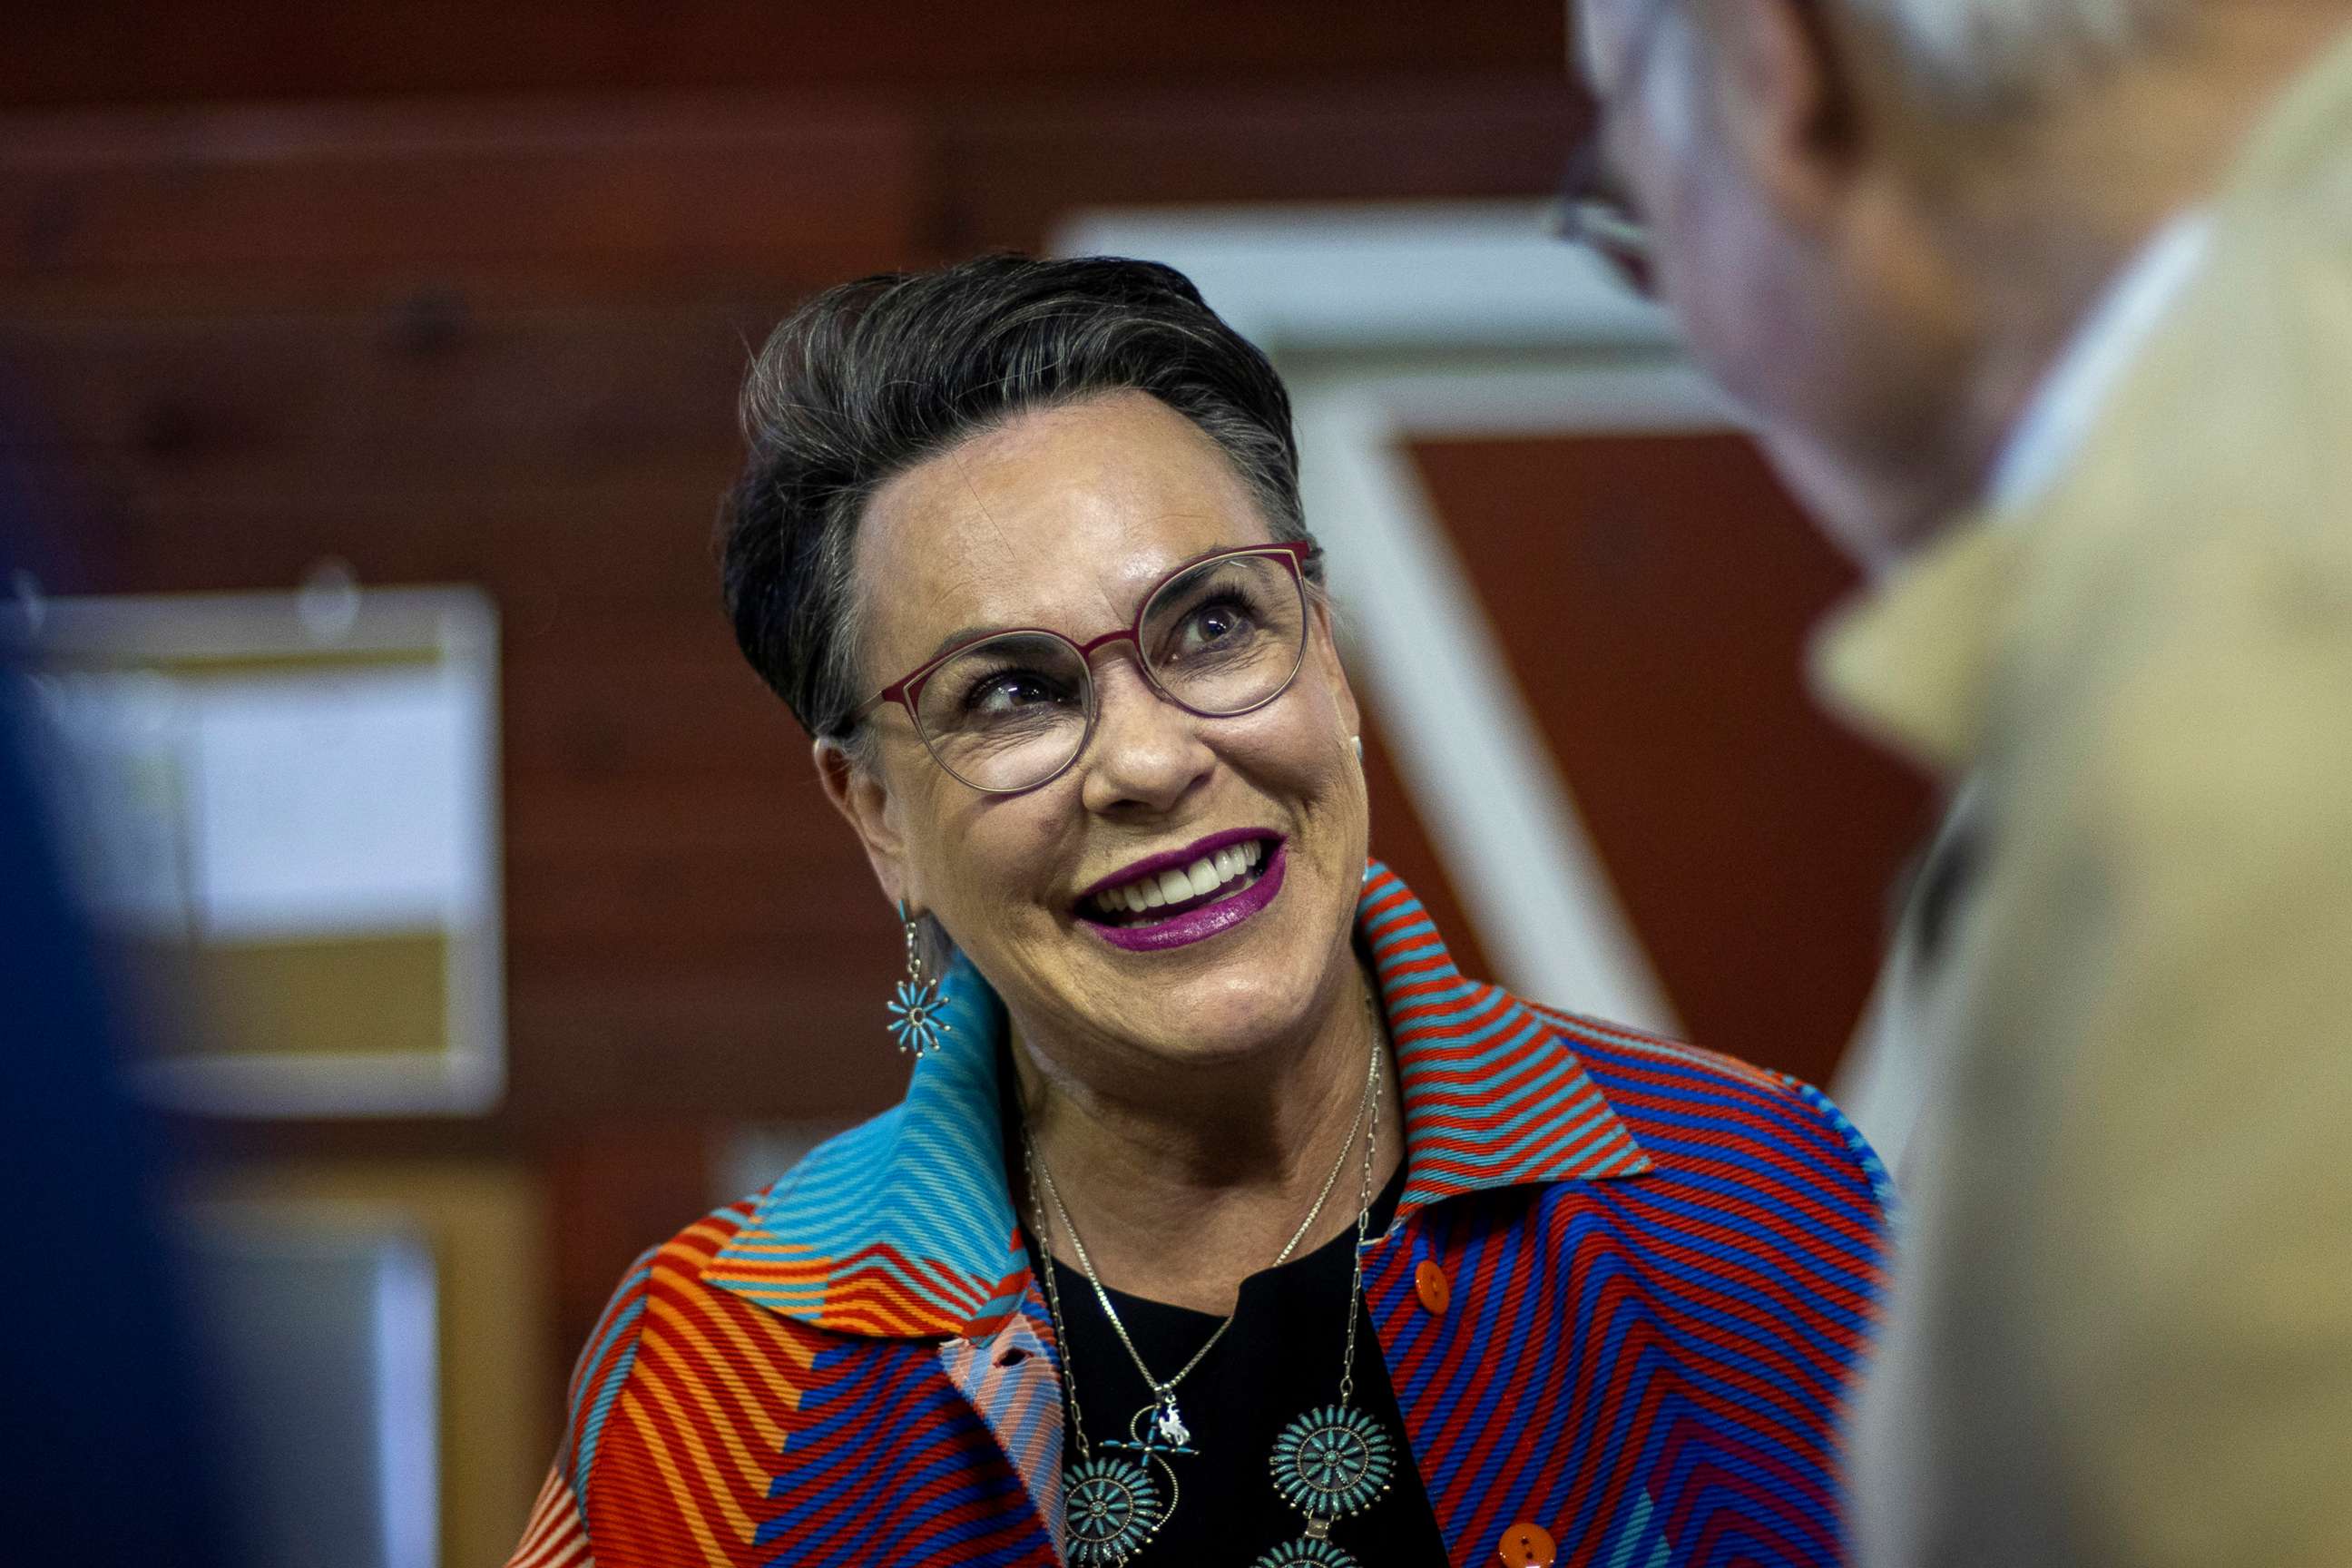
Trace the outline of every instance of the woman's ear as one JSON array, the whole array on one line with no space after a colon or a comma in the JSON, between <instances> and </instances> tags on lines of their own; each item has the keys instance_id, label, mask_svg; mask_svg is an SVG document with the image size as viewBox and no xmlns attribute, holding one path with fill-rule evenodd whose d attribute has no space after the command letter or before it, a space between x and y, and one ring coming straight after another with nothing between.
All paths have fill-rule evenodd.
<instances>
[{"instance_id":1,"label":"woman's ear","mask_svg":"<svg viewBox=\"0 0 2352 1568\"><path fill-rule=\"evenodd\" d=\"M908 885L903 840L893 820L892 800L886 784L875 770L861 764L840 742L822 737L813 744L813 757L819 780L830 803L850 826L865 851L885 898L895 904L902 899L920 902Z\"/></svg>"},{"instance_id":2,"label":"woman's ear","mask_svg":"<svg viewBox=\"0 0 2352 1568\"><path fill-rule=\"evenodd\" d=\"M1359 705L1338 648L1328 600L1318 594L1311 601L1313 657L1322 667L1347 734L1361 735L1361 720Z\"/></svg>"}]
</instances>

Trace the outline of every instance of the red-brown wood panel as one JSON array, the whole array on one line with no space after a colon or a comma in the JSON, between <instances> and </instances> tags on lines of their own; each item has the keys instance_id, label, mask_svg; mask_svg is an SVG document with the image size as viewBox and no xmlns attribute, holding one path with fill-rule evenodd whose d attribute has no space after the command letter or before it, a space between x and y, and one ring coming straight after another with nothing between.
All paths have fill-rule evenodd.
<instances>
[{"instance_id":1,"label":"red-brown wood panel","mask_svg":"<svg viewBox=\"0 0 2352 1568\"><path fill-rule=\"evenodd\" d=\"M1728 435L1423 442L1413 453L1633 924L1688 1032L1699 1042L1826 1083L1853 1030L1877 963L1888 885L1928 822L1922 781L1836 727L1812 703L1800 675L1805 642L1817 618L1853 585L1852 574L1779 487L1749 442Z\"/></svg>"},{"instance_id":2,"label":"red-brown wood panel","mask_svg":"<svg viewBox=\"0 0 2352 1568\"><path fill-rule=\"evenodd\" d=\"M908 258L928 183L926 145L913 113L861 100L774 101L737 96L722 100L335 103L21 115L0 120L0 276L17 281L163 279L227 271L270 290L374 279L414 279L455 268L477 274L660 279L714 274L811 285Z\"/></svg>"},{"instance_id":3,"label":"red-brown wood panel","mask_svg":"<svg viewBox=\"0 0 2352 1568\"><path fill-rule=\"evenodd\" d=\"M609 615L658 607L701 620L721 644L713 538L719 492L734 468L732 455L656 463L595 477L558 475L499 483L434 483L430 475L394 477L420 489L337 492L318 477L289 476L299 489L243 487L197 490L113 458L42 463L36 484L73 516L79 549L116 588L195 591L290 584L329 552L349 563L363 584L476 582L495 585L510 633L591 640ZM190 538L220 541L224 547L195 556L185 546Z\"/></svg>"},{"instance_id":4,"label":"red-brown wood panel","mask_svg":"<svg viewBox=\"0 0 2352 1568\"><path fill-rule=\"evenodd\" d=\"M1559 0L1493 0L1439 10L1420 0L1198 0L1182 7L1138 0L1005 0L991 6L778 5L759 0L527 0L491 7L436 0L385 0L368 7L326 7L288 0L84 0L79 5L17 8L0 62L0 104L431 92L630 90L668 87L751 86L783 91L853 83L1028 92L1067 81L1193 83L1488 70L1558 71L1564 55Z\"/></svg>"},{"instance_id":5,"label":"red-brown wood panel","mask_svg":"<svg viewBox=\"0 0 2352 1568\"><path fill-rule=\"evenodd\" d=\"M1192 90L1073 94L986 101L940 121L942 205L937 216L936 242L949 255L987 247L1031 247L1075 206L1247 201L1319 203L1413 198L1475 199L1541 197L1554 193L1582 106L1559 73L1544 68L1523 73L1364 86L1321 83L1274 92L1224 84Z\"/></svg>"},{"instance_id":6,"label":"red-brown wood panel","mask_svg":"<svg viewBox=\"0 0 2352 1568\"><path fill-rule=\"evenodd\" d=\"M459 101L215 107L197 111L78 111L0 118L0 279L78 300L105 282L142 284L200 311L223 286L262 279L271 299L292 301L360 282L421 296L431 332L437 287L463 279L782 281L795 292L872 268L931 261L984 247L1034 248L1072 208L1101 205L1541 196L1551 192L1582 108L1561 75L1544 64L1517 71L1372 83L1325 79L1274 87L1229 77L1201 87L807 98L722 97L487 105Z\"/></svg>"},{"instance_id":7,"label":"red-brown wood panel","mask_svg":"<svg viewBox=\"0 0 2352 1568\"><path fill-rule=\"evenodd\" d=\"M433 297L310 314L0 321L0 363L42 413L29 449L75 458L126 461L176 496L503 492L548 482L598 483L654 466L698 461L713 481L726 477L737 454L733 392L747 361L744 331L775 313L721 300L686 300L654 309L610 300L593 309L476 308L454 287Z\"/></svg>"}]
</instances>

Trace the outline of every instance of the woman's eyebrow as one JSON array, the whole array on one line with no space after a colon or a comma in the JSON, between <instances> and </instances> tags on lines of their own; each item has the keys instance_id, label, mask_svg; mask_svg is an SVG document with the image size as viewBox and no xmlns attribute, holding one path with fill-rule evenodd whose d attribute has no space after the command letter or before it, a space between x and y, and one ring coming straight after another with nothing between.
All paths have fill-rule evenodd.
<instances>
[{"instance_id":1,"label":"woman's eyebrow","mask_svg":"<svg viewBox=\"0 0 2352 1568\"><path fill-rule=\"evenodd\" d=\"M932 662L961 646L1002 633L1028 630L1052 630L1031 622L1016 626L1001 625L968 625L946 634L935 642L922 662ZM1219 555L1255 548L1247 544L1230 543L1216 545L1170 567L1157 581L1163 583L1192 566ZM1066 631L1055 635L1069 636Z\"/></svg>"},{"instance_id":2,"label":"woman's eyebrow","mask_svg":"<svg viewBox=\"0 0 2352 1568\"><path fill-rule=\"evenodd\" d=\"M957 647L1004 631L1017 628L992 626L967 626L948 633L937 641L922 662L927 663L932 662Z\"/></svg>"}]
</instances>

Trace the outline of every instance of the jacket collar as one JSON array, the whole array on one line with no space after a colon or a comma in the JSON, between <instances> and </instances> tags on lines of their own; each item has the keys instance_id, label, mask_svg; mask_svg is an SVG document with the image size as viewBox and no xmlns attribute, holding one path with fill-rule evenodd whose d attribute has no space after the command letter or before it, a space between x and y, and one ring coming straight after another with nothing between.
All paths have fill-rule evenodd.
<instances>
[{"instance_id":1,"label":"jacket collar","mask_svg":"<svg viewBox=\"0 0 2352 1568\"><path fill-rule=\"evenodd\" d=\"M948 1030L940 1047L918 1061L906 1098L889 1112L816 1149L761 1197L751 1219L702 1271L709 1282L821 1329L875 1337L916 1338L992 1335L1021 1310L1031 1277L1008 1185L998 1089L1003 1010L980 974L960 957L941 986ZM1653 1167L1558 1030L1501 988L1463 978L1423 908L1401 880L1376 861L1368 868L1357 912L1358 944L1370 954L1397 1059L1408 1174L1397 1217L1465 1194L1517 1185L1635 1176Z\"/></svg>"},{"instance_id":2,"label":"jacket collar","mask_svg":"<svg viewBox=\"0 0 2352 1568\"><path fill-rule=\"evenodd\" d=\"M1833 615L1816 636L1810 651L1811 681L1822 702L1855 728L1939 775L1963 773L1979 750L1988 719L1993 675L2027 542L2023 529L1969 518L1887 584Z\"/></svg>"}]
</instances>

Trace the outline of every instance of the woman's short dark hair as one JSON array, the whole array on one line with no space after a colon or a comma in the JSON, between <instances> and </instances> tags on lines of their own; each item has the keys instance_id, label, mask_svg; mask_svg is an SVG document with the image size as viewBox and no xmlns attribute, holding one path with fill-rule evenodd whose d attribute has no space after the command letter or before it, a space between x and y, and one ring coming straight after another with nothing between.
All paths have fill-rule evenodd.
<instances>
[{"instance_id":1,"label":"woman's short dark hair","mask_svg":"<svg viewBox=\"0 0 2352 1568\"><path fill-rule=\"evenodd\" d=\"M1046 261L1000 254L928 272L881 274L835 287L807 301L772 333L749 374L740 402L749 461L723 510L720 534L724 598L738 642L751 665L814 735L845 740L856 728L859 605L854 584L855 535L867 501L887 479L1023 413L1122 391L1145 392L1187 417L1222 449L1260 504L1276 540L1311 542L1299 506L1297 448L1288 395L1265 355L1211 310L1187 278L1164 265L1111 257Z\"/></svg>"}]
</instances>

